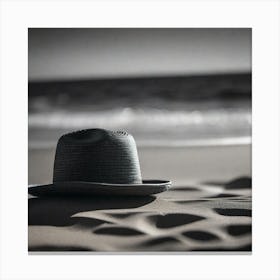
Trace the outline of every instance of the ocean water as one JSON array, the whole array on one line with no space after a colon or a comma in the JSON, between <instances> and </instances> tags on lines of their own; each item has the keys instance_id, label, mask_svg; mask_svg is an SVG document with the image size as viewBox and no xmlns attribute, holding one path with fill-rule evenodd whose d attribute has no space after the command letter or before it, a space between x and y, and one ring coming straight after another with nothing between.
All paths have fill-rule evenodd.
<instances>
[{"instance_id":1,"label":"ocean water","mask_svg":"<svg viewBox=\"0 0 280 280\"><path fill-rule=\"evenodd\" d=\"M98 127L114 130L123 130L132 134L135 138L138 145L157 146L212 145L250 143L251 139L251 74L240 74L238 75L220 75L185 77L146 78L136 79L99 80L29 83L29 147L34 148L50 147L55 146L58 138L63 134L75 130Z\"/></svg>"}]
</instances>

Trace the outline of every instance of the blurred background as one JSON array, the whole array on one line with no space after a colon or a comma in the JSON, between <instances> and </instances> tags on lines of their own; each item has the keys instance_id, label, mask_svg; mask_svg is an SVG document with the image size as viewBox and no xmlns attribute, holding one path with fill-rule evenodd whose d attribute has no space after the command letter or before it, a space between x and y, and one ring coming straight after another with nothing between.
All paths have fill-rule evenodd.
<instances>
[{"instance_id":1,"label":"blurred background","mask_svg":"<svg viewBox=\"0 0 280 280\"><path fill-rule=\"evenodd\" d=\"M132 134L136 139L143 168L143 173L149 177L166 175L176 180L185 179L185 170L192 165L193 171L187 176L197 179L216 177L218 173L222 174L243 173L249 175L251 168L250 154L251 132L251 29L243 28L225 28L137 29L131 28L97 29L31 28L28 33L29 125L29 183L41 183L51 181L53 160L57 139L64 133L78 129L100 127L115 130L125 130ZM179 165L171 171L167 162Z\"/></svg>"}]
</instances>

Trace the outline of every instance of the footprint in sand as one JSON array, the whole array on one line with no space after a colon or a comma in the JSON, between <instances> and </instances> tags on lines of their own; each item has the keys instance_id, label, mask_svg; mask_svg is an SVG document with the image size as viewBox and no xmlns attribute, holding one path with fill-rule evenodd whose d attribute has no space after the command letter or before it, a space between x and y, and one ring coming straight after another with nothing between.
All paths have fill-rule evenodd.
<instances>
[{"instance_id":1,"label":"footprint in sand","mask_svg":"<svg viewBox=\"0 0 280 280\"><path fill-rule=\"evenodd\" d=\"M252 179L249 177L243 177L236 179L229 182L225 184L225 188L228 189L248 189L252 188Z\"/></svg>"},{"instance_id":2,"label":"footprint in sand","mask_svg":"<svg viewBox=\"0 0 280 280\"><path fill-rule=\"evenodd\" d=\"M118 218L123 219L131 217L136 215L143 214L143 212L133 212L129 213L109 213L110 216L114 218Z\"/></svg>"},{"instance_id":3,"label":"footprint in sand","mask_svg":"<svg viewBox=\"0 0 280 280\"><path fill-rule=\"evenodd\" d=\"M73 222L73 226L75 227L87 229L85 228L94 228L102 224L110 224L112 223L104 220L94 218L80 217L71 217L71 219Z\"/></svg>"},{"instance_id":4,"label":"footprint in sand","mask_svg":"<svg viewBox=\"0 0 280 280\"><path fill-rule=\"evenodd\" d=\"M252 215L252 211L248 209L233 209L235 208L230 209L218 208L213 209L219 214L225 216L247 216L251 217Z\"/></svg>"},{"instance_id":5,"label":"footprint in sand","mask_svg":"<svg viewBox=\"0 0 280 280\"><path fill-rule=\"evenodd\" d=\"M206 197L207 198L235 198L240 196L241 195L229 194L222 193L217 195Z\"/></svg>"},{"instance_id":6,"label":"footprint in sand","mask_svg":"<svg viewBox=\"0 0 280 280\"><path fill-rule=\"evenodd\" d=\"M173 245L182 243L175 238L171 237L161 237L159 238L155 238L145 241L140 245L144 246L148 246L147 247L151 246L166 245Z\"/></svg>"},{"instance_id":7,"label":"footprint in sand","mask_svg":"<svg viewBox=\"0 0 280 280\"><path fill-rule=\"evenodd\" d=\"M100 228L93 232L96 234L112 235L121 236L133 236L142 235L145 233L138 231L138 230L126 227L102 227L104 228Z\"/></svg>"},{"instance_id":8,"label":"footprint in sand","mask_svg":"<svg viewBox=\"0 0 280 280\"><path fill-rule=\"evenodd\" d=\"M211 233L203 231L187 231L182 233L184 236L190 238L194 240L203 241L209 241L217 240L221 239L217 236Z\"/></svg>"},{"instance_id":9,"label":"footprint in sand","mask_svg":"<svg viewBox=\"0 0 280 280\"><path fill-rule=\"evenodd\" d=\"M207 202L206 198L205 200L185 200L171 201L179 204L187 204L194 203Z\"/></svg>"},{"instance_id":10,"label":"footprint in sand","mask_svg":"<svg viewBox=\"0 0 280 280\"><path fill-rule=\"evenodd\" d=\"M227 231L230 235L235 236L239 236L247 234L251 234L252 232L252 226L250 225L245 225L242 224L238 225L231 225L227 227L226 228Z\"/></svg>"},{"instance_id":11,"label":"footprint in sand","mask_svg":"<svg viewBox=\"0 0 280 280\"><path fill-rule=\"evenodd\" d=\"M147 220L148 219L150 223L155 224L156 227L161 228L170 228L184 225L188 224L205 219L204 217L195 215L187 214L181 214L176 214L156 215L147 216Z\"/></svg>"}]
</instances>

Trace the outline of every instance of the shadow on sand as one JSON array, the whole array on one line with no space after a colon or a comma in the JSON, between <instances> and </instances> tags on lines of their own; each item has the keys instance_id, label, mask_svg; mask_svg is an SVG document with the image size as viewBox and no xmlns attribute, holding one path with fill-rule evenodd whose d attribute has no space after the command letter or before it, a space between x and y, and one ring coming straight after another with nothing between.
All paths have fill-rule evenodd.
<instances>
[{"instance_id":1,"label":"shadow on sand","mask_svg":"<svg viewBox=\"0 0 280 280\"><path fill-rule=\"evenodd\" d=\"M153 196L133 197L124 197L120 196L116 197L100 196L94 197L48 197L30 198L28 201L28 225L39 225L62 226L69 226L77 223L79 219L83 219L85 218L70 217L78 213L96 210L125 209L137 208L152 202L157 198ZM95 223L99 223L97 219Z\"/></svg>"},{"instance_id":2,"label":"shadow on sand","mask_svg":"<svg viewBox=\"0 0 280 280\"><path fill-rule=\"evenodd\" d=\"M252 187L252 179L249 177L240 177L228 182L218 182L213 181L209 182L204 182L204 184L213 185L220 185L224 187L225 189L229 190L234 189L232 190L239 189L251 189Z\"/></svg>"}]
</instances>

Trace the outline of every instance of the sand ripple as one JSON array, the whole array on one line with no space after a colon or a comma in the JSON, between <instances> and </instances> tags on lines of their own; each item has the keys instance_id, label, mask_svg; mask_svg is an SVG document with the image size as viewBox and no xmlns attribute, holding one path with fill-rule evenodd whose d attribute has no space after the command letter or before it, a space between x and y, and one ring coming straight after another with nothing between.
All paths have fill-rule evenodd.
<instances>
[{"instance_id":1,"label":"sand ripple","mask_svg":"<svg viewBox=\"0 0 280 280\"><path fill-rule=\"evenodd\" d=\"M104 197L84 198L29 198L29 251L85 251L108 252L127 252L202 251L251 251L251 218L252 214L251 207L251 178L239 178L228 182L215 182L174 187L169 191L155 197L141 198L108 198Z\"/></svg>"}]
</instances>

